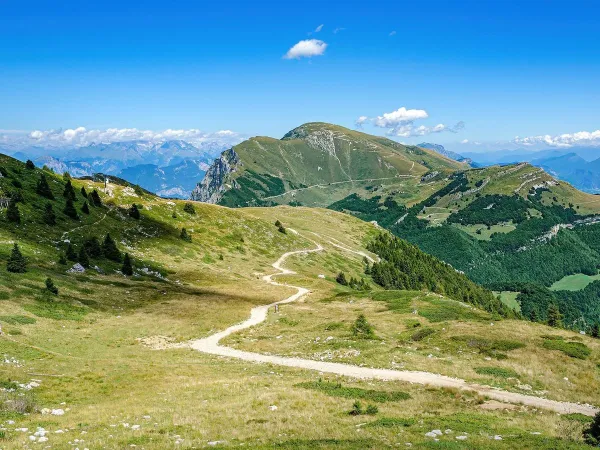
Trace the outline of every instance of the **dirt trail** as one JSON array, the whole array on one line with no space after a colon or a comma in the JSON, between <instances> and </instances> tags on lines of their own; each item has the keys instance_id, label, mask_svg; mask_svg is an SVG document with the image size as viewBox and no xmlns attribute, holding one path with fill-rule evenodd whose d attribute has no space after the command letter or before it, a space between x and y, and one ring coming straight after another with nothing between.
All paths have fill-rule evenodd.
<instances>
[{"instance_id":1,"label":"dirt trail","mask_svg":"<svg viewBox=\"0 0 600 450\"><path fill-rule=\"evenodd\" d=\"M219 345L220 340L234 333L261 323L266 320L269 308L277 304L290 303L299 299L311 291L305 288L276 282L272 280L273 276L295 274L292 270L287 269L281 266L289 256L319 252L324 249L321 244L315 242L316 248L295 251L284 253L272 266L279 272L264 276L262 280L273 285L294 288L297 292L283 300L266 305L256 307L251 310L250 318L238 324L205 338L194 340L189 343L191 348L204 353L239 359L250 362L271 364L335 374L361 379L393 380L476 392L498 401L515 404L520 404L554 411L562 414L569 413L579 413L592 416L597 413L598 409L590 405L556 401L528 395L505 391L487 386L470 383L463 380L429 372L366 368L347 364L261 354L239 350ZM332 243L331 244L356 254L369 257L365 253L352 250ZM288 228L291 232L298 233Z\"/></svg>"}]
</instances>

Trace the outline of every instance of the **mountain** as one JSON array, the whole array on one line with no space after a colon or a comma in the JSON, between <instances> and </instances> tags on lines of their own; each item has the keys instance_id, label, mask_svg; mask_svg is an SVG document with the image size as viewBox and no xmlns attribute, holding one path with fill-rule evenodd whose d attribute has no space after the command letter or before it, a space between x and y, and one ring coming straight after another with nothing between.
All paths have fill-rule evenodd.
<instances>
[{"instance_id":1,"label":"mountain","mask_svg":"<svg viewBox=\"0 0 600 450\"><path fill-rule=\"evenodd\" d=\"M576 153L569 153L558 157L533 160L531 163L536 166L540 167L557 177L570 183L577 188L586 192L596 193L600 191L600 159L589 162L584 159Z\"/></svg>"},{"instance_id":2,"label":"mountain","mask_svg":"<svg viewBox=\"0 0 600 450\"><path fill-rule=\"evenodd\" d=\"M413 146L406 146L385 138L370 135L338 126L324 123L307 123L289 132L281 139L265 137L255 137L243 142L224 152L213 162L206 175L191 194L191 199L230 206L241 206L289 203L313 206L326 206L334 199L340 199L352 192L361 191L405 189L419 183L424 174L437 175L468 167L464 164L443 156L434 151Z\"/></svg>"},{"instance_id":3,"label":"mountain","mask_svg":"<svg viewBox=\"0 0 600 450\"><path fill-rule=\"evenodd\" d=\"M445 149L444 146L437 144L427 143L423 142L425 143L418 144L418 147L424 148L436 151L438 153L450 159L468 164L473 167L473 163L472 159L463 156L455 152Z\"/></svg>"}]
</instances>

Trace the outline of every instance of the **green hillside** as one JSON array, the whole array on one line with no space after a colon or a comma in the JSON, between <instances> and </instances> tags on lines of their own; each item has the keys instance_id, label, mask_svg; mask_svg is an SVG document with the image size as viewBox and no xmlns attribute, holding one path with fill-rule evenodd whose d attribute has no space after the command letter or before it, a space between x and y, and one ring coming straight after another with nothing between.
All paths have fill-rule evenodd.
<instances>
[{"instance_id":1,"label":"green hillside","mask_svg":"<svg viewBox=\"0 0 600 450\"><path fill-rule=\"evenodd\" d=\"M578 273L596 275L600 262L599 246L600 230L597 216L599 201L597 197L579 192L566 183L558 182L544 172L527 164L476 169L456 173L449 177L446 185L420 203L408 208L392 197L364 198L354 195L332 204L330 208L351 213L365 220L375 221L395 234L416 244L423 250L444 260L477 282L500 291L505 290L514 282L548 287L566 276ZM600 319L600 312L592 295L572 301L565 299L575 294L564 293L560 295L550 294L554 302L559 303L569 325L587 329ZM534 307L536 320L546 320L548 301ZM517 298L522 303L534 301L523 295ZM523 314L531 314L532 307L522 307Z\"/></svg>"},{"instance_id":2,"label":"green hillside","mask_svg":"<svg viewBox=\"0 0 600 450\"><path fill-rule=\"evenodd\" d=\"M192 198L233 207L257 205L291 204L311 206L326 206L334 199L340 199L353 192L359 192L367 196L374 191L403 191L408 198L421 196L421 192L416 187L424 174L430 172L449 172L466 167L431 150L410 146L405 146L391 140L324 123L309 123L292 130L281 139L262 137L251 138L226 152L217 160L193 193Z\"/></svg>"}]
</instances>

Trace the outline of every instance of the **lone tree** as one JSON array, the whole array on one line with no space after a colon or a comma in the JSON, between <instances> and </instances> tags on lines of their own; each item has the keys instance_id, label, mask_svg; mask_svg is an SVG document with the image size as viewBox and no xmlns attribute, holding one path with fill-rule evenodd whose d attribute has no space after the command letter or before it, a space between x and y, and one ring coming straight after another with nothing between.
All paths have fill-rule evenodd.
<instances>
[{"instance_id":1,"label":"lone tree","mask_svg":"<svg viewBox=\"0 0 600 450\"><path fill-rule=\"evenodd\" d=\"M66 255L67 259L74 262L78 260L78 257L74 247L71 243L69 243L66 250Z\"/></svg>"},{"instance_id":2,"label":"lone tree","mask_svg":"<svg viewBox=\"0 0 600 450\"><path fill-rule=\"evenodd\" d=\"M355 337L363 339L373 339L375 336L372 326L368 322L364 314L360 314L357 318L352 327L352 332Z\"/></svg>"},{"instance_id":3,"label":"lone tree","mask_svg":"<svg viewBox=\"0 0 600 450\"><path fill-rule=\"evenodd\" d=\"M550 326L559 328L563 326L562 319L562 315L559 308L555 303L551 303L548 308L547 317L547 324Z\"/></svg>"},{"instance_id":4,"label":"lone tree","mask_svg":"<svg viewBox=\"0 0 600 450\"><path fill-rule=\"evenodd\" d=\"M28 159L26 162L25 166L26 168L31 170L35 169L35 165L32 161Z\"/></svg>"},{"instance_id":5,"label":"lone tree","mask_svg":"<svg viewBox=\"0 0 600 450\"><path fill-rule=\"evenodd\" d=\"M19 224L21 220L20 213L20 212L16 203L17 202L15 202L11 200L8 205L6 212L6 217L9 222L15 223Z\"/></svg>"},{"instance_id":6,"label":"lone tree","mask_svg":"<svg viewBox=\"0 0 600 450\"><path fill-rule=\"evenodd\" d=\"M88 196L87 191L86 191L84 186L82 186L80 191L82 196L85 198L89 197Z\"/></svg>"},{"instance_id":7,"label":"lone tree","mask_svg":"<svg viewBox=\"0 0 600 450\"><path fill-rule=\"evenodd\" d=\"M136 204L132 204L128 211L129 216L137 220L139 220L141 216L138 208Z\"/></svg>"},{"instance_id":8,"label":"lone tree","mask_svg":"<svg viewBox=\"0 0 600 450\"><path fill-rule=\"evenodd\" d=\"M73 201L77 200L76 199L76 195L73 187L71 181L70 177L65 184L65 188L63 192L63 196L68 199L70 199Z\"/></svg>"},{"instance_id":9,"label":"lone tree","mask_svg":"<svg viewBox=\"0 0 600 450\"><path fill-rule=\"evenodd\" d=\"M124 275L129 276L133 275L133 267L128 253L125 253L124 259L121 271Z\"/></svg>"},{"instance_id":10,"label":"lone tree","mask_svg":"<svg viewBox=\"0 0 600 450\"><path fill-rule=\"evenodd\" d=\"M183 228L181 229L180 238L185 241L190 242L192 241L192 239L191 235L188 234L186 228Z\"/></svg>"},{"instance_id":11,"label":"lone tree","mask_svg":"<svg viewBox=\"0 0 600 450\"><path fill-rule=\"evenodd\" d=\"M588 428L583 431L583 437L586 443L592 446L596 447L600 447L600 411L595 416L592 422Z\"/></svg>"},{"instance_id":12,"label":"lone tree","mask_svg":"<svg viewBox=\"0 0 600 450\"><path fill-rule=\"evenodd\" d=\"M102 252L105 257L110 260L117 262L121 262L122 257L120 252L117 247L115 241L111 238L110 234L107 234L103 242L102 247Z\"/></svg>"},{"instance_id":13,"label":"lone tree","mask_svg":"<svg viewBox=\"0 0 600 450\"><path fill-rule=\"evenodd\" d=\"M89 257L84 245L80 249L79 253L78 258L79 263L85 268L88 268L90 264Z\"/></svg>"},{"instance_id":14,"label":"lone tree","mask_svg":"<svg viewBox=\"0 0 600 450\"><path fill-rule=\"evenodd\" d=\"M48 277L45 281L46 290L55 295L58 295L58 289L54 284L52 279Z\"/></svg>"},{"instance_id":15,"label":"lone tree","mask_svg":"<svg viewBox=\"0 0 600 450\"><path fill-rule=\"evenodd\" d=\"M90 213L90 212L87 201L84 201L83 206L82 204L81 210L84 214L89 215Z\"/></svg>"},{"instance_id":16,"label":"lone tree","mask_svg":"<svg viewBox=\"0 0 600 450\"><path fill-rule=\"evenodd\" d=\"M91 200L91 204L95 206L102 206L102 201L96 189L94 189L89 195L89 199Z\"/></svg>"},{"instance_id":17,"label":"lone tree","mask_svg":"<svg viewBox=\"0 0 600 450\"><path fill-rule=\"evenodd\" d=\"M45 174L42 173L37 183L36 189L36 193L39 195L49 199L52 200L54 199L54 196L46 178Z\"/></svg>"},{"instance_id":18,"label":"lone tree","mask_svg":"<svg viewBox=\"0 0 600 450\"><path fill-rule=\"evenodd\" d=\"M56 216L53 210L53 205L49 202L48 202L45 207L43 218L44 223L45 223L49 225L55 225L56 223Z\"/></svg>"},{"instance_id":19,"label":"lone tree","mask_svg":"<svg viewBox=\"0 0 600 450\"><path fill-rule=\"evenodd\" d=\"M182 210L192 215L196 215L196 211L194 206L192 203L186 202Z\"/></svg>"},{"instance_id":20,"label":"lone tree","mask_svg":"<svg viewBox=\"0 0 600 450\"><path fill-rule=\"evenodd\" d=\"M22 254L17 243L15 243L12 250L11 254L7 262L7 271L14 273L26 273L26 265L27 265L25 257Z\"/></svg>"},{"instance_id":21,"label":"lone tree","mask_svg":"<svg viewBox=\"0 0 600 450\"><path fill-rule=\"evenodd\" d=\"M345 272L340 272L336 277L336 282L340 284L340 285L347 286L348 284L346 277L344 273Z\"/></svg>"},{"instance_id":22,"label":"lone tree","mask_svg":"<svg viewBox=\"0 0 600 450\"><path fill-rule=\"evenodd\" d=\"M80 219L79 218L78 214L74 206L73 201L71 198L67 198L67 199L65 207L63 211L66 215L74 220Z\"/></svg>"}]
</instances>

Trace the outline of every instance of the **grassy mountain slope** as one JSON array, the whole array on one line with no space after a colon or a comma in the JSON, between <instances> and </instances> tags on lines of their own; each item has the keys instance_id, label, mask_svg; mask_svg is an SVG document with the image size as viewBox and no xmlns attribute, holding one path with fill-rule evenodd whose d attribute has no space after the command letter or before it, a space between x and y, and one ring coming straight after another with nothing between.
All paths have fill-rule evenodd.
<instances>
[{"instance_id":1,"label":"grassy mountain slope","mask_svg":"<svg viewBox=\"0 0 600 450\"><path fill-rule=\"evenodd\" d=\"M228 206L246 206L256 204L272 204L299 203L309 206L324 206L330 203L332 197L340 199L354 191L367 192L378 186L398 187L404 184L413 185L428 171L452 171L466 166L429 150L411 146L405 146L385 138L373 136L326 123L309 123L292 130L280 140L266 137L254 137L232 148L235 160L230 170L212 176L210 169L206 178L196 189L193 198L215 202Z\"/></svg>"},{"instance_id":2,"label":"grassy mountain slope","mask_svg":"<svg viewBox=\"0 0 600 450\"><path fill-rule=\"evenodd\" d=\"M432 445L426 431L451 428L453 433L442 437L453 448L581 448L580 430L589 419L506 405L506 409L470 393L435 389L403 383L371 382L332 377L325 380L349 389L333 392L318 382L319 373L248 363L196 353L182 345L190 339L205 336L245 319L252 306L277 301L292 293L289 288L264 284L261 275L274 272L271 265L283 252L323 245L323 252L293 257L285 265L297 273L278 280L308 287L312 293L297 303L282 306L265 324L230 337L231 343L242 348L382 367L421 368L549 398L600 404L598 372L600 345L589 337L511 319L426 291L386 291L365 275L362 258L344 249L365 250L381 230L349 215L329 210L294 207L232 209L194 202L195 214L181 201L170 201L137 191L124 183L104 185L92 180L72 180L79 220L63 214L65 179L2 156L0 186L5 194L19 190L21 224L8 223L3 210L0 216L0 378L0 444L3 449L50 445L54 448L144 448L149 449L206 447L379 449L400 442L422 447ZM122 276L120 263L94 256L86 273L67 273L74 261L64 265L57 261L69 241L79 250L90 237L102 238L110 232L120 251L132 255L135 276ZM15 241L28 261L26 273L7 273L5 262ZM566 345L590 350L583 360L544 345L550 334L562 337ZM353 335L351 325L361 312L374 326L377 339L360 339ZM360 291L335 283L337 272L369 280L371 291ZM81 188L98 191L103 204L83 214ZM347 414L355 400L378 405L379 412L371 417ZM36 194L36 184L43 172L56 199L50 201ZM56 225L44 224L42 212L49 201L56 214ZM46 443L33 444L30 439L40 426L48 431ZM48 276L59 289L56 296L43 289ZM128 214L132 203L139 205L139 220ZM461 276L444 270L444 284ZM42 414L43 408L64 410L64 415ZM279 219L289 231L281 234L273 223ZM413 263L425 264L429 257L418 253ZM183 226L192 237L191 242L179 238ZM454 439L469 432L467 443ZM435 270L422 273L435 278ZM504 441L489 439L502 434Z\"/></svg>"}]
</instances>

